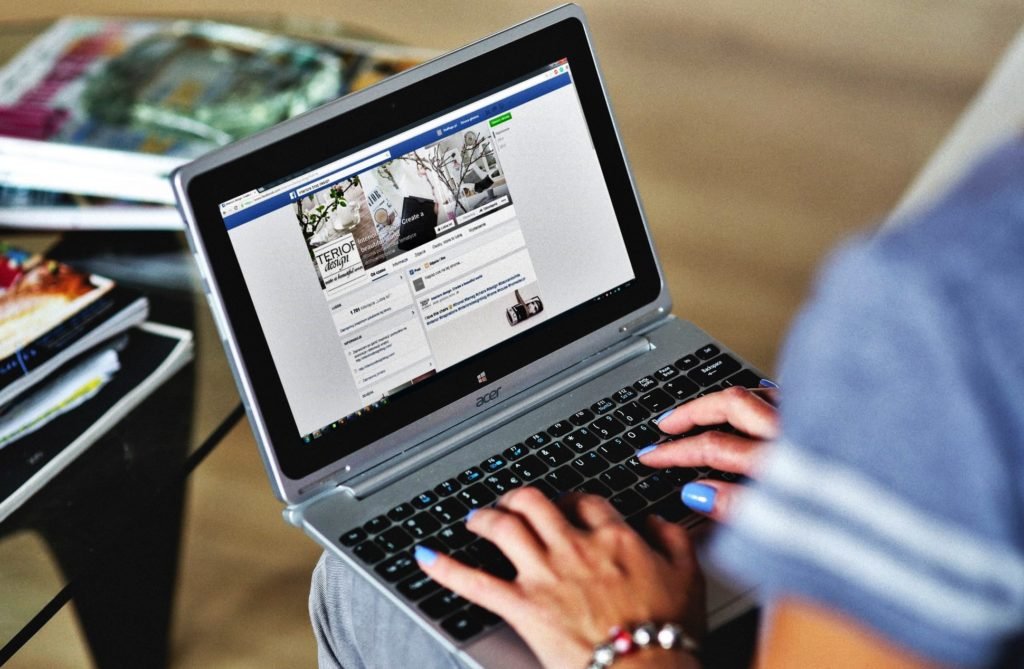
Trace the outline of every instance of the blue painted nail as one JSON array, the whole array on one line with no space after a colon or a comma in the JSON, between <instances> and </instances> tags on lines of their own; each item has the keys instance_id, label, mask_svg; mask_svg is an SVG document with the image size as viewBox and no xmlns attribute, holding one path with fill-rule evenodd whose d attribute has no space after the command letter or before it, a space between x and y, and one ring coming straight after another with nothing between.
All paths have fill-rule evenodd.
<instances>
[{"instance_id":1,"label":"blue painted nail","mask_svg":"<svg viewBox=\"0 0 1024 669\"><path fill-rule=\"evenodd\" d=\"M711 512L713 508L717 490L710 486L700 483L688 483L683 488L681 492L681 499L684 504L692 509L705 513Z\"/></svg>"},{"instance_id":2,"label":"blue painted nail","mask_svg":"<svg viewBox=\"0 0 1024 669\"><path fill-rule=\"evenodd\" d=\"M475 513L477 513L477 509L471 509L465 517L464 522L468 523Z\"/></svg>"},{"instance_id":3,"label":"blue painted nail","mask_svg":"<svg viewBox=\"0 0 1024 669\"><path fill-rule=\"evenodd\" d=\"M657 448L658 444L654 444L645 447L636 452L636 456L639 457L651 452Z\"/></svg>"},{"instance_id":4,"label":"blue painted nail","mask_svg":"<svg viewBox=\"0 0 1024 669\"><path fill-rule=\"evenodd\" d=\"M764 388L770 388L779 389L778 384L768 379L761 379L759 385Z\"/></svg>"},{"instance_id":5,"label":"blue painted nail","mask_svg":"<svg viewBox=\"0 0 1024 669\"><path fill-rule=\"evenodd\" d=\"M414 550L414 558L420 563L427 566L431 566L436 560L438 556L434 550L421 545L417 545Z\"/></svg>"},{"instance_id":6,"label":"blue painted nail","mask_svg":"<svg viewBox=\"0 0 1024 669\"><path fill-rule=\"evenodd\" d=\"M673 413L674 409L675 408L667 410L654 419L654 424L659 424L663 420Z\"/></svg>"}]
</instances>

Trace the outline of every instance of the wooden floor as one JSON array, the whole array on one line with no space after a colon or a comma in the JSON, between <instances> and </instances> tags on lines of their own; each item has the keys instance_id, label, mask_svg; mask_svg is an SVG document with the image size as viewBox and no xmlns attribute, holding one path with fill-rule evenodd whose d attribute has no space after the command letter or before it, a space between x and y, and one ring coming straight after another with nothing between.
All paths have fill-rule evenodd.
<instances>
[{"instance_id":1,"label":"wooden floor","mask_svg":"<svg viewBox=\"0 0 1024 669\"><path fill-rule=\"evenodd\" d=\"M772 369L782 336L808 290L815 268L842 237L877 225L948 130L1024 20L1024 0L719 0L715 2L664 0L631 3L599 0L585 3L619 123L680 316L695 321L764 368ZM305 612L309 572L318 554L313 545L283 523L260 468L251 436L244 426L236 430L194 477L174 637L174 663L183 667L255 667L308 666L316 661ZM439 49L450 48L546 9L547 2L371 2L297 0L288 4L292 13L319 20L359 24L405 41ZM173 0L153 5L122 0L37 0L4 8L5 18L95 13L231 11L241 6L236 0ZM27 647L14 666L87 667L71 614L66 611ZM271 0L247 0L246 9L276 13L281 5Z\"/></svg>"}]
</instances>

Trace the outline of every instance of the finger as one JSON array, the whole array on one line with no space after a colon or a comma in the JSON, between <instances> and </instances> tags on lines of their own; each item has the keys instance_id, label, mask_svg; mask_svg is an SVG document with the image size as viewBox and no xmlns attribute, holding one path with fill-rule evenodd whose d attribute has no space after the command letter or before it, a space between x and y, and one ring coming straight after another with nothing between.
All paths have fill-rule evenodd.
<instances>
[{"instance_id":1,"label":"finger","mask_svg":"<svg viewBox=\"0 0 1024 669\"><path fill-rule=\"evenodd\" d=\"M649 535L660 548L672 564L681 567L692 568L696 563L696 559L693 544L687 532L683 527L670 522L656 515L648 516L647 525Z\"/></svg>"},{"instance_id":2,"label":"finger","mask_svg":"<svg viewBox=\"0 0 1024 669\"><path fill-rule=\"evenodd\" d=\"M463 597L487 609L504 618L512 618L522 604L516 586L480 570L472 568L450 557L423 546L417 546L414 553L420 568L433 580Z\"/></svg>"},{"instance_id":3,"label":"finger","mask_svg":"<svg viewBox=\"0 0 1024 669\"><path fill-rule=\"evenodd\" d=\"M618 523L623 521L621 514L605 499L595 495L574 493L563 498L562 505L572 516L579 520L580 524L583 528L592 530L611 523Z\"/></svg>"},{"instance_id":4,"label":"finger","mask_svg":"<svg viewBox=\"0 0 1024 669\"><path fill-rule=\"evenodd\" d=\"M644 465L655 468L684 467L709 467L723 471L747 475L752 473L764 449L766 442L716 430L711 430L695 436L661 443L654 448L644 449L637 453L638 458Z\"/></svg>"},{"instance_id":5,"label":"finger","mask_svg":"<svg viewBox=\"0 0 1024 669\"><path fill-rule=\"evenodd\" d=\"M736 484L704 479L684 485L680 495L683 504L720 522L728 522L731 517L738 496L742 494L743 486Z\"/></svg>"},{"instance_id":6,"label":"finger","mask_svg":"<svg viewBox=\"0 0 1024 669\"><path fill-rule=\"evenodd\" d=\"M571 525L562 510L546 497L538 488L528 487L517 489L503 496L498 502L498 506L516 514L524 520L539 539L540 543L545 547L554 547L561 546L570 534L576 531Z\"/></svg>"},{"instance_id":7,"label":"finger","mask_svg":"<svg viewBox=\"0 0 1024 669\"><path fill-rule=\"evenodd\" d=\"M778 388L764 387L759 388L750 388L750 392L764 399L775 407L779 407L780 391Z\"/></svg>"},{"instance_id":8,"label":"finger","mask_svg":"<svg viewBox=\"0 0 1024 669\"><path fill-rule=\"evenodd\" d=\"M482 508L470 512L466 519L466 526L468 530L492 542L511 561L519 572L532 569L544 560L546 550L538 538L523 519L518 514L499 508Z\"/></svg>"},{"instance_id":9,"label":"finger","mask_svg":"<svg viewBox=\"0 0 1024 669\"><path fill-rule=\"evenodd\" d=\"M659 429L670 434L681 434L699 426L716 425L726 423L751 436L766 439L774 439L779 433L778 411L768 401L746 388L732 387L705 396L683 404L660 418L657 424Z\"/></svg>"}]
</instances>

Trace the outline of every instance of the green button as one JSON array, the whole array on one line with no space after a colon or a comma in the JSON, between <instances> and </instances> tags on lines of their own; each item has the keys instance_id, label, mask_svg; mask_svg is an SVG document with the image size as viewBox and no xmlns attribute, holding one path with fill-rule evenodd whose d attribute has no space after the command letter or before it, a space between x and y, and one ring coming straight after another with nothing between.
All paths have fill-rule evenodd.
<instances>
[{"instance_id":1,"label":"green button","mask_svg":"<svg viewBox=\"0 0 1024 669\"><path fill-rule=\"evenodd\" d=\"M511 119L511 112L507 112L499 116L490 120L489 123L490 127L493 127L507 121Z\"/></svg>"}]
</instances>

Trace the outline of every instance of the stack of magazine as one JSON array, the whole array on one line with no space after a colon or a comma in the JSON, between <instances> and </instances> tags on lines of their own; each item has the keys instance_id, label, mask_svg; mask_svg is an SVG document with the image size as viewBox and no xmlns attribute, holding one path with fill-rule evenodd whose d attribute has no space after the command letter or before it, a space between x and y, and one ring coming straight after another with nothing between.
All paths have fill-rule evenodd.
<instances>
[{"instance_id":1,"label":"stack of magazine","mask_svg":"<svg viewBox=\"0 0 1024 669\"><path fill-rule=\"evenodd\" d=\"M429 54L421 50L372 41L339 38L307 40L225 23L187 20L68 17L55 22L0 70L0 226L40 229L181 229L168 178L170 170L215 148L268 127L422 61Z\"/></svg>"},{"instance_id":2,"label":"stack of magazine","mask_svg":"<svg viewBox=\"0 0 1024 669\"><path fill-rule=\"evenodd\" d=\"M82 273L65 264L3 245L0 249L0 522L189 360L192 354L191 332L144 322L148 313L148 301L142 294L100 276Z\"/></svg>"}]
</instances>

